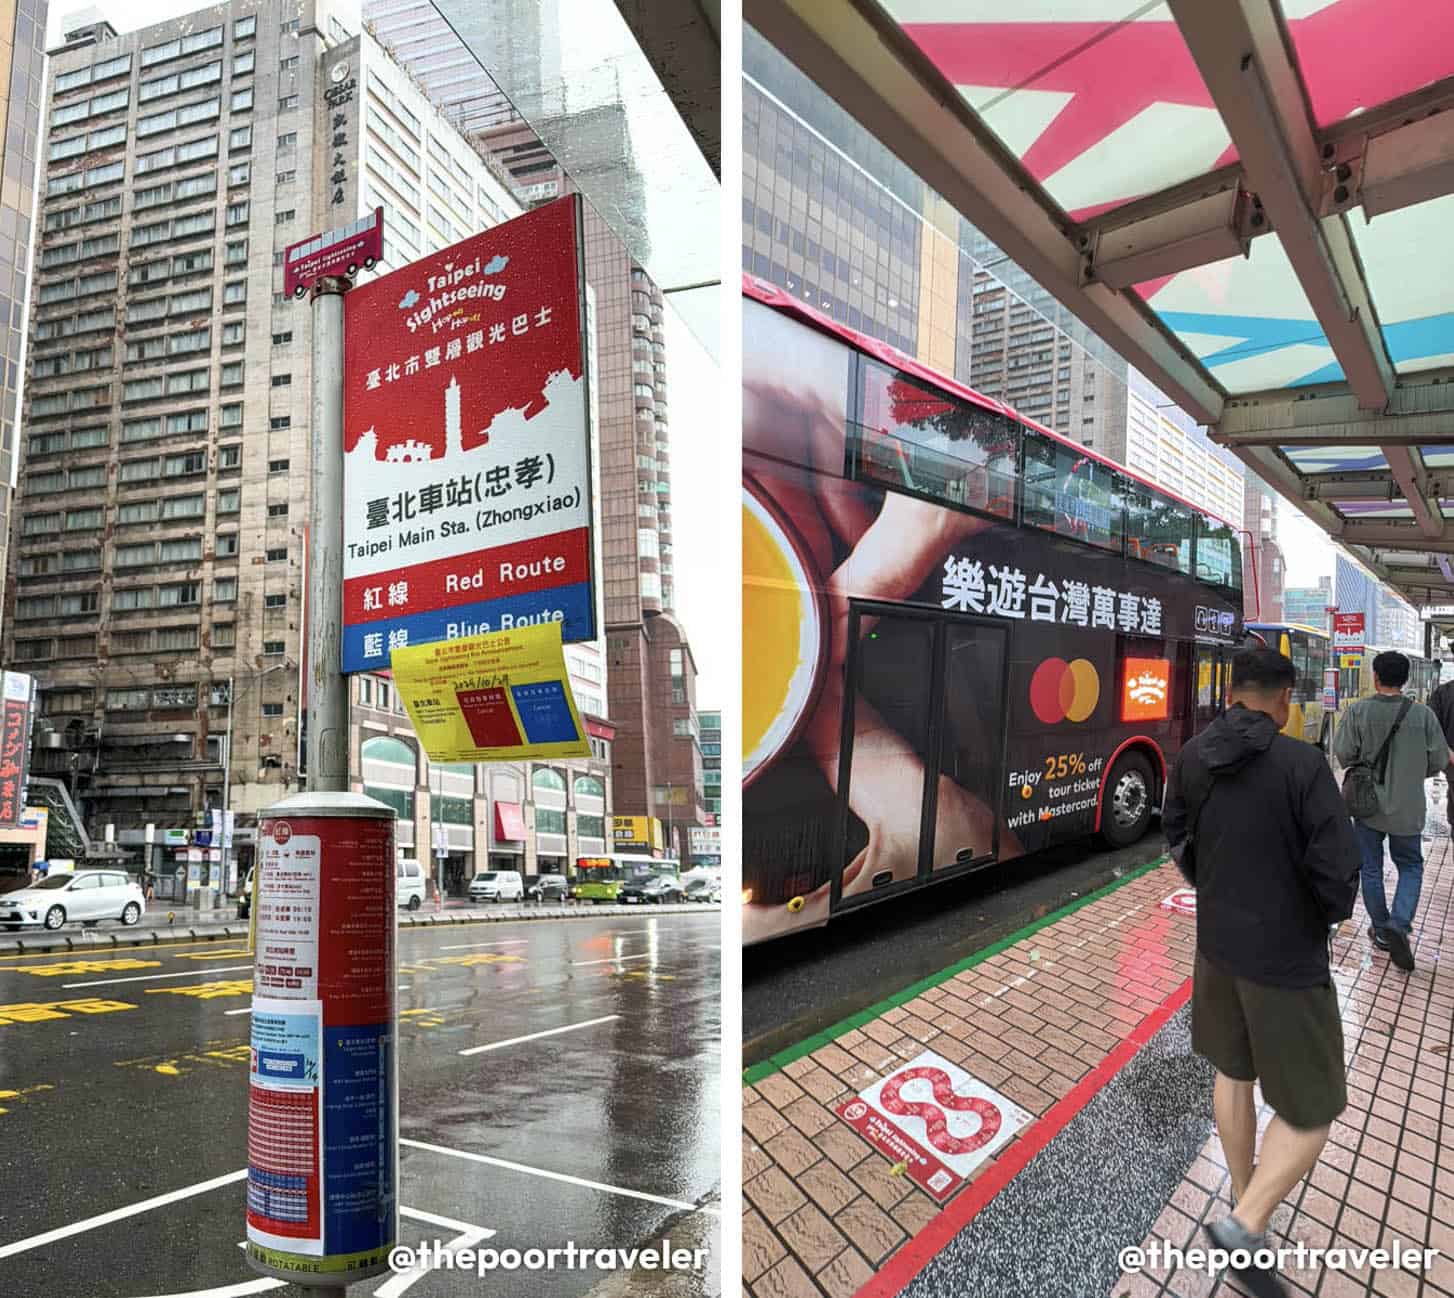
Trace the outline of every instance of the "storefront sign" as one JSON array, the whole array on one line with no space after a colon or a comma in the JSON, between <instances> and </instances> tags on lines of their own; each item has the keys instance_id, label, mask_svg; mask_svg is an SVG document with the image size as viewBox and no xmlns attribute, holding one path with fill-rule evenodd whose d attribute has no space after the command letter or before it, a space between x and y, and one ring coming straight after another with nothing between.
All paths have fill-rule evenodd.
<instances>
[{"instance_id":1,"label":"storefront sign","mask_svg":"<svg viewBox=\"0 0 1454 1298\"><path fill-rule=\"evenodd\" d=\"M612 844L616 851L629 853L634 852L658 855L663 851L663 829L660 820L653 817L639 816L613 816L611 820L612 826Z\"/></svg>"},{"instance_id":2,"label":"storefront sign","mask_svg":"<svg viewBox=\"0 0 1454 1298\"><path fill-rule=\"evenodd\" d=\"M0 719L0 828L13 829L19 824L24 808L30 741L30 729L34 681L28 674L6 671L3 675L3 715Z\"/></svg>"},{"instance_id":3,"label":"storefront sign","mask_svg":"<svg viewBox=\"0 0 1454 1298\"><path fill-rule=\"evenodd\" d=\"M948 1060L927 1050L899 1069L836 1107L835 1112L895 1163L904 1165L908 1177L941 1203L959 1188L975 1169L1008 1142L1013 1135L1030 1121L1031 1115Z\"/></svg>"},{"instance_id":4,"label":"storefront sign","mask_svg":"<svg viewBox=\"0 0 1454 1298\"><path fill-rule=\"evenodd\" d=\"M247 1256L256 1271L306 1283L309 1277L360 1279L388 1270L387 1256L397 1237L397 1104L394 840L393 813L371 799L353 794L298 795L265 810L260 818L248 1134Z\"/></svg>"},{"instance_id":5,"label":"storefront sign","mask_svg":"<svg viewBox=\"0 0 1454 1298\"><path fill-rule=\"evenodd\" d=\"M581 226L578 195L547 205L353 290L345 298L345 510L343 670L385 669L395 649L554 622L567 643L596 635Z\"/></svg>"},{"instance_id":6,"label":"storefront sign","mask_svg":"<svg viewBox=\"0 0 1454 1298\"><path fill-rule=\"evenodd\" d=\"M526 758L589 757L590 750L571 690L558 622L393 651L391 660L394 681L420 741L431 760L441 762L480 762Z\"/></svg>"}]
</instances>

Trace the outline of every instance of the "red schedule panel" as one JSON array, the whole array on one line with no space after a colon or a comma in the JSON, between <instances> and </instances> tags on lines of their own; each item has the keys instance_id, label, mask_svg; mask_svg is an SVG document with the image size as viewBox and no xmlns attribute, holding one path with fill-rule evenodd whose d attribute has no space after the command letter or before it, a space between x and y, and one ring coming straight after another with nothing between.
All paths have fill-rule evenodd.
<instances>
[{"instance_id":1,"label":"red schedule panel","mask_svg":"<svg viewBox=\"0 0 1454 1298\"><path fill-rule=\"evenodd\" d=\"M320 900L318 955L318 998L322 1002L323 1022L326 1027L392 1024L396 994L394 971L395 939L395 857L392 821L355 819L318 819L305 822L323 841L323 876Z\"/></svg>"}]
</instances>

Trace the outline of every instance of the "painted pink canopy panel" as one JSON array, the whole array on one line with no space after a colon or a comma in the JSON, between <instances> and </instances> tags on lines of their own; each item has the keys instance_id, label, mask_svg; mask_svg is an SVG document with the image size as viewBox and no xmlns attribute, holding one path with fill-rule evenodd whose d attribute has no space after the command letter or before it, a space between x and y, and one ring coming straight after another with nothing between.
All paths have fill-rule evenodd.
<instances>
[{"instance_id":1,"label":"painted pink canopy panel","mask_svg":"<svg viewBox=\"0 0 1454 1298\"><path fill-rule=\"evenodd\" d=\"M1454 5L1447 0L1283 0L1283 9L1316 124L1322 128L1450 76L1454 36Z\"/></svg>"},{"instance_id":2,"label":"painted pink canopy panel","mask_svg":"<svg viewBox=\"0 0 1454 1298\"><path fill-rule=\"evenodd\" d=\"M1086 219L1132 199L1174 185L1236 159L1227 132L1166 4L1140 6L1117 0L886 0L887 11L1054 199L1076 219Z\"/></svg>"}]
</instances>

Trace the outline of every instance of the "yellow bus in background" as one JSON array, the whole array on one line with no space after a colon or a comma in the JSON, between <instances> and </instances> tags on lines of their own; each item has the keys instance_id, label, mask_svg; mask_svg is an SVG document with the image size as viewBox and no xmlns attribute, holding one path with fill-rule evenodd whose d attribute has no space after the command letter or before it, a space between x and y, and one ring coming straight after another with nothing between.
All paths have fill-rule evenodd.
<instances>
[{"instance_id":1,"label":"yellow bus in background","mask_svg":"<svg viewBox=\"0 0 1454 1298\"><path fill-rule=\"evenodd\" d=\"M1369 645L1359 654L1341 654L1333 665L1338 671L1338 704L1337 715L1340 720L1347 707L1359 699L1369 697L1374 691L1372 663L1376 655L1394 648L1389 646L1375 646ZM1404 692L1410 697L1426 704L1440 680L1442 662L1400 649L1393 649L1410 659L1410 676Z\"/></svg>"},{"instance_id":2,"label":"yellow bus in background","mask_svg":"<svg viewBox=\"0 0 1454 1298\"><path fill-rule=\"evenodd\" d=\"M1325 696L1325 674L1330 664L1330 636L1325 630L1299 623L1248 623L1245 630L1292 660L1297 670L1289 721L1282 731L1290 737L1315 744L1327 751L1330 747L1336 709ZM1340 689L1339 698L1345 697Z\"/></svg>"}]
</instances>

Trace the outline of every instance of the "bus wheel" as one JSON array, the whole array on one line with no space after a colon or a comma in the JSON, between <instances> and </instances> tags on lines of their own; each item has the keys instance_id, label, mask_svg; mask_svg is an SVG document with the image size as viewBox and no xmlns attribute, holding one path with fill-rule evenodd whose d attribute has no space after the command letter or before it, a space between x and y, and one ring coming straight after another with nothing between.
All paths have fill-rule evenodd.
<instances>
[{"instance_id":1,"label":"bus wheel","mask_svg":"<svg viewBox=\"0 0 1454 1298\"><path fill-rule=\"evenodd\" d=\"M1144 756L1135 752L1128 752L1120 758L1112 769L1104 791L1101 818L1101 835L1110 847L1117 848L1127 846L1141 839L1149 826L1153 808L1152 801L1153 780L1150 765Z\"/></svg>"}]
</instances>

